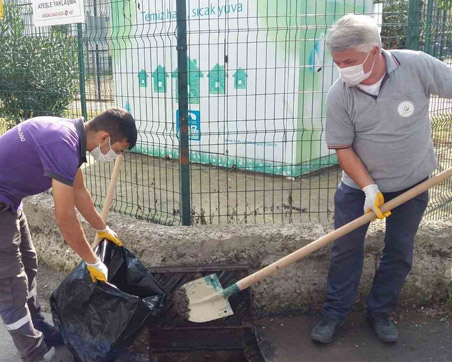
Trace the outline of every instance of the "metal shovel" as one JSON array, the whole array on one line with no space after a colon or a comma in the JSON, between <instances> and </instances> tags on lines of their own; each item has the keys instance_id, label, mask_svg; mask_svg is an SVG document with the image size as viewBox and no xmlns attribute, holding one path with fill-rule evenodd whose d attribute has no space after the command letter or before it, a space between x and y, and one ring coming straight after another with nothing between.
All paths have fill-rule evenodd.
<instances>
[{"instance_id":1,"label":"metal shovel","mask_svg":"<svg viewBox=\"0 0 452 362\"><path fill-rule=\"evenodd\" d=\"M190 321L200 323L222 318L234 314L227 298L249 287L254 284L299 260L326 245L331 243L340 237L376 219L376 215L372 212L369 212L349 223L322 237L271 264L264 268L240 280L224 290L216 274L212 274L196 280L184 284L179 290L174 293L173 300L180 314ZM386 203L381 207L381 211L384 213L393 209L452 176L452 167L445 171L416 186Z\"/></svg>"}]
</instances>

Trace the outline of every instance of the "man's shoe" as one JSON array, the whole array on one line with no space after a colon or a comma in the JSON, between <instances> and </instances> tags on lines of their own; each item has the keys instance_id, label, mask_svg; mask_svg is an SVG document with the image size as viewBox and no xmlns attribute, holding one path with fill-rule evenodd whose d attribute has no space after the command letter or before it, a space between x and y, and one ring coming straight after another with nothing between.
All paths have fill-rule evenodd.
<instances>
[{"instance_id":1,"label":"man's shoe","mask_svg":"<svg viewBox=\"0 0 452 362\"><path fill-rule=\"evenodd\" d=\"M40 321L36 322L33 322L34 328L39 331L43 333L44 341L48 347L55 346L63 345L64 341L60 333L53 326L49 324L44 321Z\"/></svg>"},{"instance_id":2,"label":"man's shoe","mask_svg":"<svg viewBox=\"0 0 452 362\"><path fill-rule=\"evenodd\" d=\"M394 323L387 313L371 313L373 314L368 314L367 318L369 322L372 326L379 340L385 343L393 343L397 342L398 338L398 332L396 327Z\"/></svg>"},{"instance_id":3,"label":"man's shoe","mask_svg":"<svg viewBox=\"0 0 452 362\"><path fill-rule=\"evenodd\" d=\"M345 319L332 319L324 316L320 322L314 327L311 333L311 339L316 342L323 343L330 343L334 340L334 336L338 328L339 328L345 323Z\"/></svg>"},{"instance_id":4,"label":"man's shoe","mask_svg":"<svg viewBox=\"0 0 452 362\"><path fill-rule=\"evenodd\" d=\"M41 361L43 362L48 361L52 361L52 360L55 355L56 351L55 352L55 347L51 347L44 355L42 360Z\"/></svg>"},{"instance_id":5,"label":"man's shoe","mask_svg":"<svg viewBox=\"0 0 452 362\"><path fill-rule=\"evenodd\" d=\"M53 347L49 349L44 345L42 345L42 349L44 350L39 352L37 356L34 357L33 362L46 362L54 360L54 359L56 352L55 347Z\"/></svg>"}]
</instances>

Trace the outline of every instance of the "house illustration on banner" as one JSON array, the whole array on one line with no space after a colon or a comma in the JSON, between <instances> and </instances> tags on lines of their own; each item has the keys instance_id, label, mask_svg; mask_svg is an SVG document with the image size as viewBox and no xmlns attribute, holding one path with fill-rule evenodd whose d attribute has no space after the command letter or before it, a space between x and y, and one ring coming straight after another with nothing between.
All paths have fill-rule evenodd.
<instances>
[{"instance_id":1,"label":"house illustration on banner","mask_svg":"<svg viewBox=\"0 0 452 362\"><path fill-rule=\"evenodd\" d=\"M153 82L153 86L154 92L159 93L166 93L167 89L167 79L168 75L165 70L165 67L159 65L152 74Z\"/></svg>"},{"instance_id":2,"label":"house illustration on banner","mask_svg":"<svg viewBox=\"0 0 452 362\"><path fill-rule=\"evenodd\" d=\"M187 79L188 77L188 104L199 104L200 100L200 80L203 76L203 74L200 70L197 65L197 61L188 57L187 71L188 73ZM172 77L175 78L175 94L177 100L179 97L178 92L178 68L172 73Z\"/></svg>"},{"instance_id":3,"label":"house illustration on banner","mask_svg":"<svg viewBox=\"0 0 452 362\"><path fill-rule=\"evenodd\" d=\"M147 79L149 76L145 69L142 69L138 74L138 78L140 88L141 87L147 87Z\"/></svg>"},{"instance_id":4,"label":"house illustration on banner","mask_svg":"<svg viewBox=\"0 0 452 362\"><path fill-rule=\"evenodd\" d=\"M216 64L211 70L208 75L209 79L209 93L212 94L224 94L225 92L225 79L227 78L227 74L224 69L223 65Z\"/></svg>"},{"instance_id":5,"label":"house illustration on banner","mask_svg":"<svg viewBox=\"0 0 452 362\"><path fill-rule=\"evenodd\" d=\"M233 74L234 80L234 88L237 89L246 89L247 85L247 78L248 76L245 70L240 68L238 68L236 72Z\"/></svg>"}]
</instances>

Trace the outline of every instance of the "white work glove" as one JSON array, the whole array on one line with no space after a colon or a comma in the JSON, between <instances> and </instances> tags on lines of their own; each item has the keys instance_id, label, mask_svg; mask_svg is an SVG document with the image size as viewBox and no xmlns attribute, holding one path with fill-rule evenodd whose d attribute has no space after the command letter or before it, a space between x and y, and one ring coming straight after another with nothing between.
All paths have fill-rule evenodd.
<instances>
[{"instance_id":1,"label":"white work glove","mask_svg":"<svg viewBox=\"0 0 452 362\"><path fill-rule=\"evenodd\" d=\"M108 270L105 264L98 258L97 257L97 261L93 264L86 263L88 270L90 273L93 283L97 282L95 281L100 281L107 282L108 278Z\"/></svg>"},{"instance_id":2,"label":"white work glove","mask_svg":"<svg viewBox=\"0 0 452 362\"><path fill-rule=\"evenodd\" d=\"M370 184L362 189L365 193L364 213L373 211L380 220L391 215L391 212L389 211L383 214L380 208L384 203L384 199L383 195L376 184Z\"/></svg>"},{"instance_id":3,"label":"white work glove","mask_svg":"<svg viewBox=\"0 0 452 362\"><path fill-rule=\"evenodd\" d=\"M114 232L111 228L107 226L106 229L102 230L96 230L96 232L100 239L107 239L107 240L112 242L118 246L123 246L123 244L118 238L116 232Z\"/></svg>"}]
</instances>

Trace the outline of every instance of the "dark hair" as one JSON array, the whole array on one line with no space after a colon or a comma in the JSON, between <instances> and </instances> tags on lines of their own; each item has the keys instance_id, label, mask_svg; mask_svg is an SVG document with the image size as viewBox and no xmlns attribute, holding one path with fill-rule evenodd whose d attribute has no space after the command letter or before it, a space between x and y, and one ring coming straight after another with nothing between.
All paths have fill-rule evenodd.
<instances>
[{"instance_id":1,"label":"dark hair","mask_svg":"<svg viewBox=\"0 0 452 362\"><path fill-rule=\"evenodd\" d=\"M93 132L104 131L108 132L111 138L111 143L120 142L126 139L129 144L128 149L132 149L135 146L137 138L137 130L134 119L130 113L123 109L119 108L111 108L98 115L87 123Z\"/></svg>"}]
</instances>

